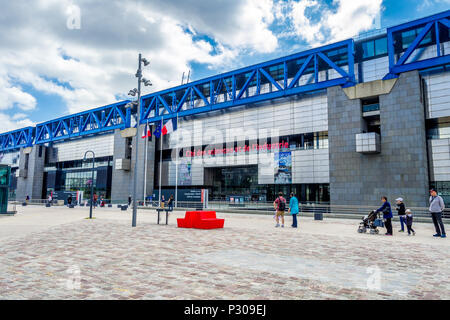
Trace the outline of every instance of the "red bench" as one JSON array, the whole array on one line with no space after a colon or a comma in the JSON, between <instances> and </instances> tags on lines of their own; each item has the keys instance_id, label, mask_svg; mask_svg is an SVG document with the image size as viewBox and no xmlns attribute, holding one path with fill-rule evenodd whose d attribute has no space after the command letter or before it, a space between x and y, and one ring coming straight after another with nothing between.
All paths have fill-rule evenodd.
<instances>
[{"instance_id":1,"label":"red bench","mask_svg":"<svg viewBox=\"0 0 450 320\"><path fill-rule=\"evenodd\" d=\"M179 228L187 228L208 229L223 228L224 224L224 219L216 219L216 211L187 211L184 218L178 218L177 223Z\"/></svg>"}]
</instances>

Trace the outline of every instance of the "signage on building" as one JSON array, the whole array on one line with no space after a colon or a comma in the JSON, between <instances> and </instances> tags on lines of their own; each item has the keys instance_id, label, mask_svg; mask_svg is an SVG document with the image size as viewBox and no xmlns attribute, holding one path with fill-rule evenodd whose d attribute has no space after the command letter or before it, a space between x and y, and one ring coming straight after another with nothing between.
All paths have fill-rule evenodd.
<instances>
[{"instance_id":1,"label":"signage on building","mask_svg":"<svg viewBox=\"0 0 450 320\"><path fill-rule=\"evenodd\" d=\"M182 186L188 186L192 184L192 173L191 168L192 170L191 162L189 161L183 161L179 164L178 171L178 184Z\"/></svg>"},{"instance_id":2,"label":"signage on building","mask_svg":"<svg viewBox=\"0 0 450 320\"><path fill-rule=\"evenodd\" d=\"M217 155L230 154L244 153L254 151L267 151L285 149L289 148L288 142L283 141L279 143L270 144L266 143L267 144L258 144L256 143L251 145L247 145L227 148L215 148L207 150L195 150L193 151L189 150L185 151L184 156L187 157L197 157Z\"/></svg>"},{"instance_id":3,"label":"signage on building","mask_svg":"<svg viewBox=\"0 0 450 320\"><path fill-rule=\"evenodd\" d=\"M183 202L197 202L201 203L202 201L202 189L178 189L178 199L176 200ZM175 195L175 190L176 189L173 188L169 189L163 189L162 188L161 193L167 201L171 195ZM154 200L158 200L159 198L158 189L155 189L153 195L152 195Z\"/></svg>"},{"instance_id":4,"label":"signage on building","mask_svg":"<svg viewBox=\"0 0 450 320\"><path fill-rule=\"evenodd\" d=\"M280 152L274 154L275 159L274 160L274 184L292 184L292 159L291 152Z\"/></svg>"}]
</instances>

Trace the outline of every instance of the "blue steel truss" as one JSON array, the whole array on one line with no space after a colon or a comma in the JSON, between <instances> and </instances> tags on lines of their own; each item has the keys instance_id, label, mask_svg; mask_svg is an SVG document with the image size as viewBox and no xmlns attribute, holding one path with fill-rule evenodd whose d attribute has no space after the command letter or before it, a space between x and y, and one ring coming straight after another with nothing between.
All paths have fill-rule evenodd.
<instances>
[{"instance_id":1,"label":"blue steel truss","mask_svg":"<svg viewBox=\"0 0 450 320\"><path fill-rule=\"evenodd\" d=\"M34 133L35 127L27 127L12 131L6 133L0 134L0 151L5 151L17 149L21 147L28 147L33 145Z\"/></svg>"},{"instance_id":2,"label":"blue steel truss","mask_svg":"<svg viewBox=\"0 0 450 320\"><path fill-rule=\"evenodd\" d=\"M450 53L443 54L441 47L441 41L440 26L449 29L450 27L450 10L421 19L393 27L387 29L387 34L389 61L389 73L384 79L396 78L400 73L445 65L450 63ZM413 52L418 49L421 43L429 32L434 36L436 49L436 56L434 57L417 61L408 62L408 60L412 55ZM417 29L422 28L416 38L396 61L395 40L397 35L410 30Z\"/></svg>"},{"instance_id":3,"label":"blue steel truss","mask_svg":"<svg viewBox=\"0 0 450 320\"><path fill-rule=\"evenodd\" d=\"M350 86L355 85L354 66L354 43L351 39L311 50L233 71L147 95L141 98L141 116L140 123L150 123L179 116L185 116L218 110L306 92L318 90L337 85Z\"/></svg>"},{"instance_id":4,"label":"blue steel truss","mask_svg":"<svg viewBox=\"0 0 450 320\"><path fill-rule=\"evenodd\" d=\"M116 129L124 129L130 126L131 114L131 110L124 106L130 101L124 101L109 105L53 120L38 124L36 127L35 144L41 144L64 139L68 139L80 136L108 131Z\"/></svg>"}]
</instances>

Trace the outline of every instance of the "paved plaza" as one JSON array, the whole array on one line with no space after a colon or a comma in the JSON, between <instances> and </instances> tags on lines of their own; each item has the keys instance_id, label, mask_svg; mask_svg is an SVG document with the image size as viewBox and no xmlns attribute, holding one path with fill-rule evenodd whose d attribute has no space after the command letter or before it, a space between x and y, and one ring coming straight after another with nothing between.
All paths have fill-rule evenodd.
<instances>
[{"instance_id":1,"label":"paved plaza","mask_svg":"<svg viewBox=\"0 0 450 320\"><path fill-rule=\"evenodd\" d=\"M244 214L218 213L218 218L225 218L225 229L210 230L180 229L176 227L176 218L183 216L182 212L171 213L168 225L156 225L156 213L152 210L138 210L138 227L131 229L131 210L123 212L116 208L98 208L93 212L96 219L88 220L89 208L78 208L29 206L18 208L18 215L0 217L0 299L314 299L450 299L450 240L431 237L434 230L431 224L417 223L414 228L418 234L414 237L395 232L393 237L356 233L359 220L331 219L316 222L310 217L299 217L299 229L285 228L274 228L273 216ZM398 231L398 223L394 223L394 231ZM292 220L288 216L286 226Z\"/></svg>"}]
</instances>

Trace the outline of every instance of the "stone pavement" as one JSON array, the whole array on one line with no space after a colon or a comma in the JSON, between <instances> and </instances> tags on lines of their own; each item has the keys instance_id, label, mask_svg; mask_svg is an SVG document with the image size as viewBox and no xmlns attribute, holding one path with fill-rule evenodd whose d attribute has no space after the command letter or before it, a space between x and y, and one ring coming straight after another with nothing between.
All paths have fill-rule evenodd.
<instances>
[{"instance_id":1,"label":"stone pavement","mask_svg":"<svg viewBox=\"0 0 450 320\"><path fill-rule=\"evenodd\" d=\"M298 230L290 228L275 228L272 216L218 213L218 217L225 217L225 229L216 230L176 229L176 217L181 217L182 213L171 213L168 225L156 225L156 213L152 210L139 210L138 215L138 226L131 229L131 210L122 212L115 208L97 208L94 213L96 219L86 220L89 211L85 208L73 209L58 207L49 208L28 206L18 208L19 213L12 217L0 217L0 299L450 299L450 239L434 239L432 224L416 224L417 237L397 233L392 237L356 233L359 220L333 219L315 221L308 217L300 217Z\"/></svg>"}]
</instances>

